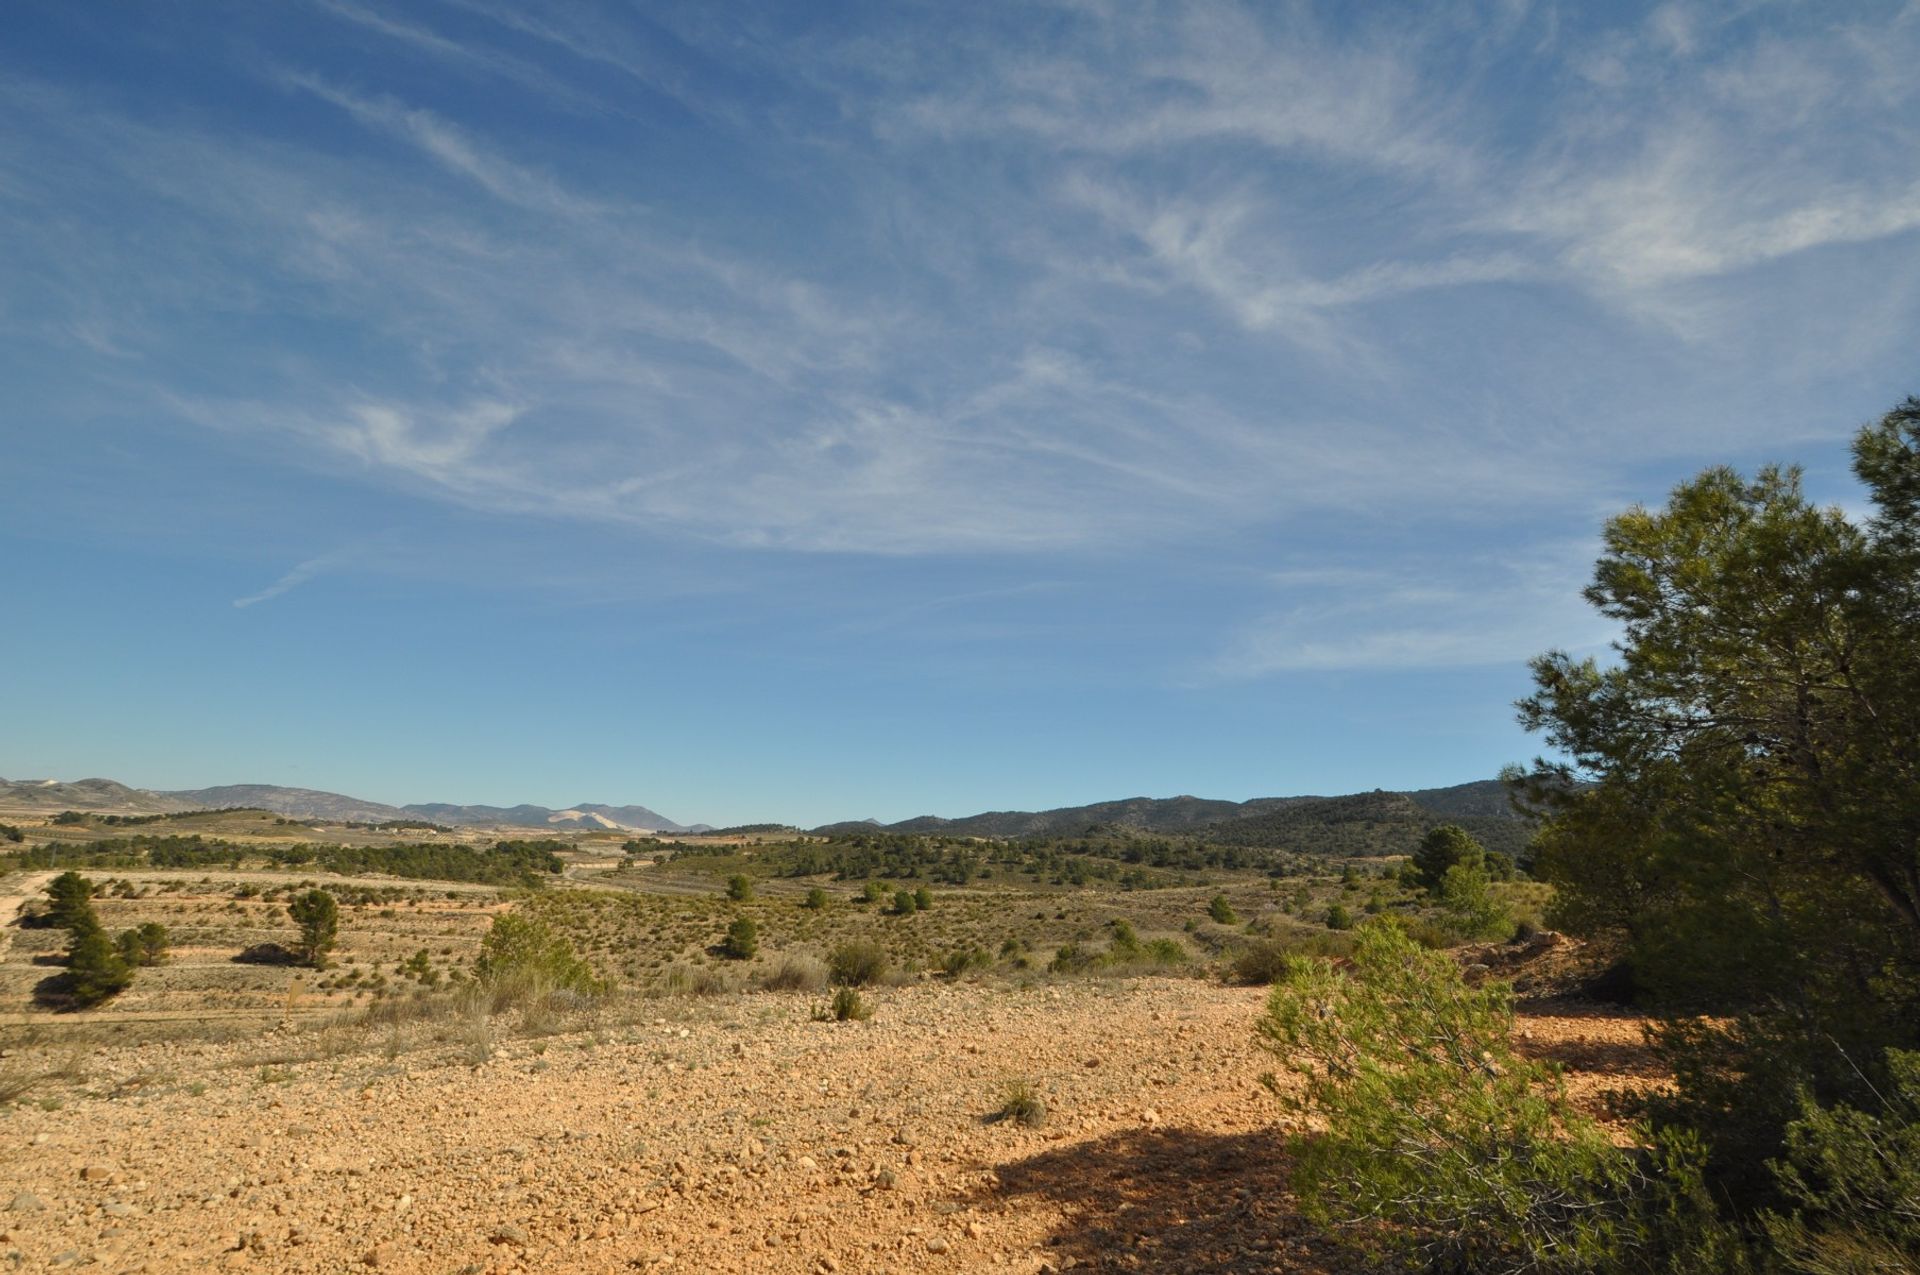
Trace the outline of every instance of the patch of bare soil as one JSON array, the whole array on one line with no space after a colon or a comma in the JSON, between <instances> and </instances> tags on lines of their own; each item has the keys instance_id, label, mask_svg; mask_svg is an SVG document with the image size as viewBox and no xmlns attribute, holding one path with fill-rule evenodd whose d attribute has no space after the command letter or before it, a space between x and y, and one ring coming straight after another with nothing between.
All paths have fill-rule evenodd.
<instances>
[{"instance_id":1,"label":"patch of bare soil","mask_svg":"<svg viewBox=\"0 0 1920 1275\"><path fill-rule=\"evenodd\" d=\"M1111 1270L1220 1273L1335 1270L1342 1261L1295 1214L1275 1102L1257 1080L1275 1065L1251 1034L1265 991L1158 978L1031 987L930 983L876 993L871 1023L814 1023L807 997L755 994L704 1001L628 1001L586 1030L542 1039L498 1039L484 1020L421 1022L350 1040L315 1027L290 1027L250 1041L100 1047L1 1113L0 1256L30 1269L468 1272L760 1271L803 1272ZM1528 1049L1578 1051L1612 1041L1616 1024L1563 1015L1523 1019ZM1048 1107L1038 1128L994 1118L1013 1079L1032 1081ZM26 1049L0 1065L31 1065Z\"/></svg>"}]
</instances>

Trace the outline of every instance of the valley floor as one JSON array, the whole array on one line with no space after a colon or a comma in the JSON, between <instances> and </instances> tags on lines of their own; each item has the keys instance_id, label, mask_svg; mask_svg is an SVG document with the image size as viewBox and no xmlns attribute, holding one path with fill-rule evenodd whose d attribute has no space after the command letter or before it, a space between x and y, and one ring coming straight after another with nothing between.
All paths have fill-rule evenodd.
<instances>
[{"instance_id":1,"label":"valley floor","mask_svg":"<svg viewBox=\"0 0 1920 1275\"><path fill-rule=\"evenodd\" d=\"M870 1023L813 1023L807 996L759 993L704 1000L622 1001L589 1029L545 1038L494 1038L485 1022L445 1020L354 1032L295 1025L246 1041L112 1044L61 1060L51 1045L16 1048L0 1065L16 1076L59 1061L64 1071L0 1112L0 1254L26 1270L342 1272L641 1271L890 1272L1097 1269L1179 1273L1340 1270L1347 1260L1292 1212L1276 1101L1258 1082L1277 1063L1253 1042L1264 992L1180 978L1033 985L927 983L871 993L878 1010ZM1635 1018L1532 1014L1521 1019L1526 1046L1572 1065L1576 1089L1644 1068ZM1033 1081L1049 1108L1040 1128L989 1119L1013 1080Z\"/></svg>"}]
</instances>

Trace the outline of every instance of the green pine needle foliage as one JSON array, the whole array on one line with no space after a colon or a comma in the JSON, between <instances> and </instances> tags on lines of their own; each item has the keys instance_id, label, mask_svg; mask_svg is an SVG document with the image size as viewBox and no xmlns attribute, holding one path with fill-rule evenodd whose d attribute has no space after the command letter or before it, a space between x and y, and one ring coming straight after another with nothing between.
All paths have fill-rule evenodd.
<instances>
[{"instance_id":1,"label":"green pine needle foliage","mask_svg":"<svg viewBox=\"0 0 1920 1275\"><path fill-rule=\"evenodd\" d=\"M1363 1246L1391 1250L1435 1269L1482 1272L1579 1271L1629 1268L1650 1240L1639 1200L1648 1188L1641 1158L1612 1144L1594 1123L1571 1108L1553 1071L1516 1055L1509 1042L1512 1019L1509 992L1500 984L1469 988L1447 955L1423 949L1396 927L1373 920L1358 928L1351 970L1319 958L1289 957L1258 1028L1264 1042L1298 1078L1297 1085L1274 1084L1293 1114L1326 1130L1296 1137L1294 1187L1311 1218L1335 1225Z\"/></svg>"}]
</instances>

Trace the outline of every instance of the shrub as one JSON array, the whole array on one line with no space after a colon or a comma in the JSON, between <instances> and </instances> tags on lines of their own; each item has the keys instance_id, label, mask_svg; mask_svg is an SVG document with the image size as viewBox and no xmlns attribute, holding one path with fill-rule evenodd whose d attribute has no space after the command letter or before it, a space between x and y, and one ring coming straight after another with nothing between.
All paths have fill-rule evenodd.
<instances>
[{"instance_id":1,"label":"shrub","mask_svg":"<svg viewBox=\"0 0 1920 1275\"><path fill-rule=\"evenodd\" d=\"M1895 1050L1886 1055L1887 1084L1881 1111L1872 1114L1847 1107L1821 1109L1803 1094L1800 1118L1786 1128L1786 1154L1771 1166L1794 1210L1790 1215L1771 1214L1763 1220L1774 1246L1790 1269L1816 1275L1865 1275L1869 1272L1908 1275L1920 1267L1920 1053Z\"/></svg>"},{"instance_id":2,"label":"shrub","mask_svg":"<svg viewBox=\"0 0 1920 1275\"><path fill-rule=\"evenodd\" d=\"M815 1007L812 1017L816 1021L865 1021L871 1018L874 1008L852 986L843 986L836 991L830 1002Z\"/></svg>"},{"instance_id":3,"label":"shrub","mask_svg":"<svg viewBox=\"0 0 1920 1275\"><path fill-rule=\"evenodd\" d=\"M1098 959L1094 953L1085 949L1078 942L1069 942L1059 947L1049 966L1050 973L1079 973L1091 968Z\"/></svg>"},{"instance_id":4,"label":"shrub","mask_svg":"<svg viewBox=\"0 0 1920 1275\"><path fill-rule=\"evenodd\" d=\"M879 981L885 977L890 968L890 960L884 948L870 940L854 940L835 946L828 955L828 967L831 980L834 984L847 987L865 986Z\"/></svg>"},{"instance_id":5,"label":"shrub","mask_svg":"<svg viewBox=\"0 0 1920 1275\"><path fill-rule=\"evenodd\" d=\"M810 889L805 897L803 906L809 909L818 910L824 909L828 906L829 898L826 891L822 888L817 886Z\"/></svg>"},{"instance_id":6,"label":"shrub","mask_svg":"<svg viewBox=\"0 0 1920 1275\"><path fill-rule=\"evenodd\" d=\"M1325 1120L1326 1133L1296 1137L1294 1185L1310 1215L1405 1248L1433 1269L1510 1272L1538 1269L1593 1270L1614 1266L1646 1240L1637 1197L1644 1185L1633 1154L1613 1147L1598 1127L1568 1104L1553 1072L1516 1055L1510 1046L1511 1006L1504 984L1470 989L1448 957L1422 949L1397 927L1373 921L1359 928L1351 973L1318 959L1290 957L1259 1025L1263 1041L1301 1081L1282 1097L1296 1114Z\"/></svg>"},{"instance_id":7,"label":"shrub","mask_svg":"<svg viewBox=\"0 0 1920 1275\"><path fill-rule=\"evenodd\" d=\"M747 876L738 874L729 877L726 886L726 898L738 902L750 901L754 895L753 884Z\"/></svg>"},{"instance_id":8,"label":"shrub","mask_svg":"<svg viewBox=\"0 0 1920 1275\"><path fill-rule=\"evenodd\" d=\"M951 977L958 978L973 969L991 967L993 958L983 949L976 947L968 949L957 949L948 953L941 961L943 971Z\"/></svg>"},{"instance_id":9,"label":"shrub","mask_svg":"<svg viewBox=\"0 0 1920 1275\"><path fill-rule=\"evenodd\" d=\"M1513 918L1491 891L1487 870L1480 865L1461 862L1447 869L1438 892L1447 927L1462 937L1472 939L1510 938L1514 927Z\"/></svg>"},{"instance_id":10,"label":"shrub","mask_svg":"<svg viewBox=\"0 0 1920 1275\"><path fill-rule=\"evenodd\" d=\"M1046 1120L1047 1108L1037 1086L1024 1078L1009 1081L1002 1091L1000 1104L992 1117L997 1120L1008 1121L1030 1128L1041 1126Z\"/></svg>"},{"instance_id":11,"label":"shrub","mask_svg":"<svg viewBox=\"0 0 1920 1275\"><path fill-rule=\"evenodd\" d=\"M53 925L70 930L89 924L98 925L90 901L96 891L94 883L76 871L69 870L54 878L46 887L49 905L46 915Z\"/></svg>"},{"instance_id":12,"label":"shrub","mask_svg":"<svg viewBox=\"0 0 1920 1275\"><path fill-rule=\"evenodd\" d=\"M497 915L483 941L474 969L475 978L487 992L497 1010L520 1001L553 999L558 993L588 1001L604 995L607 987L564 938L553 933L542 922L516 913Z\"/></svg>"},{"instance_id":13,"label":"shrub","mask_svg":"<svg viewBox=\"0 0 1920 1275\"><path fill-rule=\"evenodd\" d=\"M726 975L710 968L677 962L663 970L654 990L661 995L702 997L723 995L735 990Z\"/></svg>"},{"instance_id":14,"label":"shrub","mask_svg":"<svg viewBox=\"0 0 1920 1275\"><path fill-rule=\"evenodd\" d=\"M123 932L118 938L117 945L123 959L133 966L155 966L165 961L169 944L169 932L165 926L156 922L149 922Z\"/></svg>"},{"instance_id":15,"label":"shrub","mask_svg":"<svg viewBox=\"0 0 1920 1275\"><path fill-rule=\"evenodd\" d=\"M903 889L893 894L892 911L895 915L912 915L918 908L918 903L914 894Z\"/></svg>"},{"instance_id":16,"label":"shrub","mask_svg":"<svg viewBox=\"0 0 1920 1275\"><path fill-rule=\"evenodd\" d=\"M1325 924L1328 929L1339 931L1349 930L1353 928L1355 923L1352 914L1343 904L1336 902L1328 908L1325 918Z\"/></svg>"},{"instance_id":17,"label":"shrub","mask_svg":"<svg viewBox=\"0 0 1920 1275\"><path fill-rule=\"evenodd\" d=\"M877 903L885 897L885 888L877 881L869 880L864 884L859 900L866 903Z\"/></svg>"},{"instance_id":18,"label":"shrub","mask_svg":"<svg viewBox=\"0 0 1920 1275\"><path fill-rule=\"evenodd\" d=\"M913 896L915 907L921 911L931 910L933 904L933 898L931 890L923 886L915 890Z\"/></svg>"},{"instance_id":19,"label":"shrub","mask_svg":"<svg viewBox=\"0 0 1920 1275\"><path fill-rule=\"evenodd\" d=\"M1448 872L1456 866L1465 865L1477 868L1485 866L1486 851L1471 834L1456 825L1447 824L1436 827L1427 833L1409 861L1416 884L1438 898Z\"/></svg>"},{"instance_id":20,"label":"shrub","mask_svg":"<svg viewBox=\"0 0 1920 1275\"><path fill-rule=\"evenodd\" d=\"M728 959L745 960L751 959L757 953L757 926L751 918L741 916L731 923L720 945L720 954Z\"/></svg>"},{"instance_id":21,"label":"shrub","mask_svg":"<svg viewBox=\"0 0 1920 1275\"><path fill-rule=\"evenodd\" d=\"M112 997L130 985L133 975L132 967L100 927L96 924L75 929L68 949L65 992L77 1006L90 1007Z\"/></svg>"},{"instance_id":22,"label":"shrub","mask_svg":"<svg viewBox=\"0 0 1920 1275\"><path fill-rule=\"evenodd\" d=\"M1237 923L1238 917L1231 905L1227 896L1223 893L1217 895L1209 902L1208 909L1209 916L1217 923L1225 925Z\"/></svg>"},{"instance_id":23,"label":"shrub","mask_svg":"<svg viewBox=\"0 0 1920 1275\"><path fill-rule=\"evenodd\" d=\"M1154 965L1167 966L1185 964L1189 958L1189 952L1179 940L1172 938L1159 938L1147 942L1140 951L1140 958Z\"/></svg>"},{"instance_id":24,"label":"shrub","mask_svg":"<svg viewBox=\"0 0 1920 1275\"><path fill-rule=\"evenodd\" d=\"M1228 966L1232 981L1249 985L1271 984L1285 973L1290 952L1286 944L1276 939L1262 939L1241 948L1234 956Z\"/></svg>"},{"instance_id":25,"label":"shrub","mask_svg":"<svg viewBox=\"0 0 1920 1275\"><path fill-rule=\"evenodd\" d=\"M813 957L795 953L787 953L782 955L777 963L761 977L761 987L774 991L802 991L815 992L824 988L828 981L828 970L824 963Z\"/></svg>"},{"instance_id":26,"label":"shrub","mask_svg":"<svg viewBox=\"0 0 1920 1275\"><path fill-rule=\"evenodd\" d=\"M300 929L299 954L304 962L316 968L325 968L327 954L335 944L338 928L338 905L334 896L324 890L312 889L298 896L287 907L288 915Z\"/></svg>"}]
</instances>

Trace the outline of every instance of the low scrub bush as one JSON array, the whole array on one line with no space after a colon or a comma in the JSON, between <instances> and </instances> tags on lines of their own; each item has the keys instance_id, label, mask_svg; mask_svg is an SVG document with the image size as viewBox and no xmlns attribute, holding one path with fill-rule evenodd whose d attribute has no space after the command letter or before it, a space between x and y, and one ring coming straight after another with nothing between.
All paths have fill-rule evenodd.
<instances>
[{"instance_id":1,"label":"low scrub bush","mask_svg":"<svg viewBox=\"0 0 1920 1275\"><path fill-rule=\"evenodd\" d=\"M544 1000L586 1004L602 998L610 988L574 950L570 943L536 919L512 913L497 915L483 941L473 972L496 1012L511 1006Z\"/></svg>"},{"instance_id":2,"label":"low scrub bush","mask_svg":"<svg viewBox=\"0 0 1920 1275\"><path fill-rule=\"evenodd\" d=\"M159 965L166 960L169 944L169 933L166 926L156 922L149 922L122 932L117 939L117 945L122 956L130 965L142 967Z\"/></svg>"},{"instance_id":3,"label":"low scrub bush","mask_svg":"<svg viewBox=\"0 0 1920 1275\"><path fill-rule=\"evenodd\" d=\"M941 960L941 968L949 977L958 978L972 970L991 968L994 959L982 948L957 949L946 954Z\"/></svg>"},{"instance_id":4,"label":"low scrub bush","mask_svg":"<svg viewBox=\"0 0 1920 1275\"><path fill-rule=\"evenodd\" d=\"M865 1021L871 1018L873 1011L871 1003L865 1000L853 986L841 986L828 1003L816 1006L812 1015L814 1021Z\"/></svg>"},{"instance_id":5,"label":"low scrub bush","mask_svg":"<svg viewBox=\"0 0 1920 1275\"><path fill-rule=\"evenodd\" d=\"M658 994L672 996L703 997L725 995L735 990L734 985L728 977L717 970L683 963L674 963L662 972L654 988Z\"/></svg>"},{"instance_id":6,"label":"low scrub bush","mask_svg":"<svg viewBox=\"0 0 1920 1275\"><path fill-rule=\"evenodd\" d=\"M1880 1111L1869 1113L1843 1106L1824 1110L1802 1096L1800 1118L1787 1128L1786 1154L1770 1166L1792 1206L1790 1214L1770 1214L1762 1220L1772 1245L1788 1269L1815 1275L1911 1275L1920 1269L1920 1052L1895 1051L1886 1054L1888 1082Z\"/></svg>"},{"instance_id":7,"label":"low scrub bush","mask_svg":"<svg viewBox=\"0 0 1920 1275\"><path fill-rule=\"evenodd\" d=\"M750 960L757 952L758 935L756 923L749 917L740 917L731 922L719 948L719 954L728 959L737 960Z\"/></svg>"},{"instance_id":8,"label":"low scrub bush","mask_svg":"<svg viewBox=\"0 0 1920 1275\"><path fill-rule=\"evenodd\" d=\"M1001 1121L1009 1121L1024 1127L1035 1128L1044 1124L1047 1116L1047 1107L1038 1086L1025 1078L1017 1078L1008 1082L1002 1091L1000 1103L991 1118Z\"/></svg>"},{"instance_id":9,"label":"low scrub bush","mask_svg":"<svg viewBox=\"0 0 1920 1275\"><path fill-rule=\"evenodd\" d=\"M1258 1031L1299 1080L1298 1087L1275 1087L1295 1114L1323 1121L1327 1132L1296 1137L1294 1184L1309 1217L1342 1228L1351 1237L1399 1249L1430 1269L1483 1272L1649 1270L1695 1198L1696 1156L1677 1143L1666 1150L1654 1176L1645 1157L1613 1145L1596 1124L1569 1105L1554 1072L1512 1051L1510 996L1503 984L1467 987L1451 959L1420 947L1398 927L1373 920L1358 929L1351 971L1319 959L1289 956Z\"/></svg>"},{"instance_id":10,"label":"low scrub bush","mask_svg":"<svg viewBox=\"0 0 1920 1275\"><path fill-rule=\"evenodd\" d=\"M828 968L823 962L811 956L797 953L786 953L768 970L761 975L760 984L764 989L772 991L794 991L817 992L825 988L828 982Z\"/></svg>"},{"instance_id":11,"label":"low scrub bush","mask_svg":"<svg viewBox=\"0 0 1920 1275\"><path fill-rule=\"evenodd\" d=\"M882 981L889 973L891 962L884 948L872 940L853 940L836 946L829 954L828 963L831 981L836 985L848 987L864 986Z\"/></svg>"}]
</instances>

